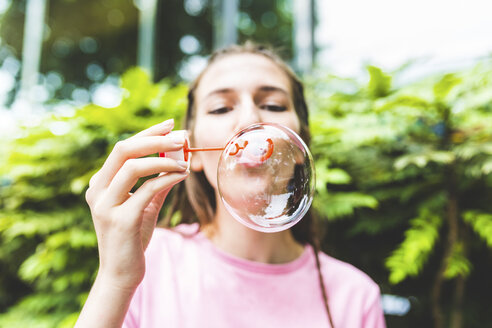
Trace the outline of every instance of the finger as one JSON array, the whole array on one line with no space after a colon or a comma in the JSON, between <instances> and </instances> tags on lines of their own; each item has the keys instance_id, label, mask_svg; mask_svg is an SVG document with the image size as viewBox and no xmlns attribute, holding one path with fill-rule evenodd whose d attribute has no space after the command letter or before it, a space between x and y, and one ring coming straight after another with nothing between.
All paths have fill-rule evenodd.
<instances>
[{"instance_id":1,"label":"finger","mask_svg":"<svg viewBox=\"0 0 492 328\"><path fill-rule=\"evenodd\" d=\"M181 161L177 161L170 158L148 157L146 158L130 159L126 161L111 182L108 188L108 200L111 205L118 205L124 202L128 198L128 194L137 182L139 178L163 172L177 172L184 171L188 168L188 163Z\"/></svg>"},{"instance_id":2,"label":"finger","mask_svg":"<svg viewBox=\"0 0 492 328\"><path fill-rule=\"evenodd\" d=\"M131 137L132 138L136 138L146 136L155 136L164 135L168 133L173 130L174 124L174 119L170 119L155 125L147 129L142 131Z\"/></svg>"},{"instance_id":3,"label":"finger","mask_svg":"<svg viewBox=\"0 0 492 328\"><path fill-rule=\"evenodd\" d=\"M162 122L158 124L154 125L147 129L140 132L133 136L127 139L130 139L147 136L162 136L167 134L173 130L174 126L174 119L169 119L167 120ZM91 179L90 182L90 186L97 185L99 180L100 180L100 175L98 171Z\"/></svg>"},{"instance_id":4,"label":"finger","mask_svg":"<svg viewBox=\"0 0 492 328\"><path fill-rule=\"evenodd\" d=\"M155 207L160 209L162 206L166 197L169 192L171 188L167 188L169 189L165 189L159 192L154 196L149 204L154 204Z\"/></svg>"},{"instance_id":5,"label":"finger","mask_svg":"<svg viewBox=\"0 0 492 328\"><path fill-rule=\"evenodd\" d=\"M174 185L166 189L164 189L156 193L147 206L146 209L148 209L151 207L157 211L158 212L162 206L168 194ZM129 193L129 196L133 195L133 193Z\"/></svg>"},{"instance_id":6,"label":"finger","mask_svg":"<svg viewBox=\"0 0 492 328\"><path fill-rule=\"evenodd\" d=\"M184 138L172 135L174 136L149 136L138 138L132 138L121 141L117 143L98 174L94 182L99 188L108 186L113 178L127 160L134 158L137 158L151 154L162 152L176 151L182 148L184 143Z\"/></svg>"},{"instance_id":7,"label":"finger","mask_svg":"<svg viewBox=\"0 0 492 328\"><path fill-rule=\"evenodd\" d=\"M165 175L160 176L153 179L147 180L122 206L126 208L133 210L131 211L137 210L143 212L145 209L157 194L163 191L169 192L169 191L174 185L183 180L189 175L189 171L182 172L171 172Z\"/></svg>"},{"instance_id":8,"label":"finger","mask_svg":"<svg viewBox=\"0 0 492 328\"><path fill-rule=\"evenodd\" d=\"M96 182L98 178L98 175L99 171L95 173L90 179L89 183L89 187L92 187Z\"/></svg>"}]
</instances>

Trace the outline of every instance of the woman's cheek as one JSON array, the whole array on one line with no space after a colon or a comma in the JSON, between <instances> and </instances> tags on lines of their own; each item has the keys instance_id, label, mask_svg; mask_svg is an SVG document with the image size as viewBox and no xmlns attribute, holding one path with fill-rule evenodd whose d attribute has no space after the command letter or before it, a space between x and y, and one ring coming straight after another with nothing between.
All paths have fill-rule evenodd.
<instances>
[{"instance_id":1,"label":"woman's cheek","mask_svg":"<svg viewBox=\"0 0 492 328\"><path fill-rule=\"evenodd\" d=\"M201 118L200 123L195 126L195 143L194 147L220 147L224 146L229 141L228 136L228 126L226 121L219 115L215 116L211 115L209 116L205 116Z\"/></svg>"},{"instance_id":2,"label":"woman's cheek","mask_svg":"<svg viewBox=\"0 0 492 328\"><path fill-rule=\"evenodd\" d=\"M300 122L295 113L289 113L289 114L282 117L272 115L268 120L267 122L270 122L280 124L289 128L298 134L300 133Z\"/></svg>"},{"instance_id":3,"label":"woman's cheek","mask_svg":"<svg viewBox=\"0 0 492 328\"><path fill-rule=\"evenodd\" d=\"M209 182L214 188L215 189L217 189L217 170L221 152L219 151L215 152L202 152L203 158L204 164L203 162L204 172Z\"/></svg>"}]
</instances>

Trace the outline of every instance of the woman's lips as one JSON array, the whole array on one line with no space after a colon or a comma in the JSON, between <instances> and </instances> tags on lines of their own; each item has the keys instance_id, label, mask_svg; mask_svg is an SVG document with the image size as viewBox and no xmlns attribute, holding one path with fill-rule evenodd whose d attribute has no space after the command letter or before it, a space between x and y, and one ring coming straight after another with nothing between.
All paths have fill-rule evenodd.
<instances>
[{"instance_id":1,"label":"woman's lips","mask_svg":"<svg viewBox=\"0 0 492 328\"><path fill-rule=\"evenodd\" d=\"M240 165L244 166L248 168L257 168L263 166L265 162L263 161L253 160L245 156L241 156L241 158L236 162Z\"/></svg>"}]
</instances>

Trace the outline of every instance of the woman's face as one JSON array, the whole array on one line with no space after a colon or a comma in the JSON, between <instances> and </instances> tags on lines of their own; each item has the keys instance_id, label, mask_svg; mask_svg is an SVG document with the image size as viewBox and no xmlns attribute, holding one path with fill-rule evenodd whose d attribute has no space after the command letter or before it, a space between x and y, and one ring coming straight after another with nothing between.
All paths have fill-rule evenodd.
<instances>
[{"instance_id":1,"label":"woman's face","mask_svg":"<svg viewBox=\"0 0 492 328\"><path fill-rule=\"evenodd\" d=\"M280 67L271 60L263 56L255 54L237 54L226 56L212 64L202 76L195 94L195 101L196 119L193 132L194 142L193 147L213 147L224 146L238 132L251 124L268 122L281 124L288 127L297 133L300 133L300 122L293 106L291 85L287 75ZM217 190L216 175L220 152L198 152L193 155L191 165L192 170L197 171L204 170L206 176L211 185Z\"/></svg>"}]
</instances>

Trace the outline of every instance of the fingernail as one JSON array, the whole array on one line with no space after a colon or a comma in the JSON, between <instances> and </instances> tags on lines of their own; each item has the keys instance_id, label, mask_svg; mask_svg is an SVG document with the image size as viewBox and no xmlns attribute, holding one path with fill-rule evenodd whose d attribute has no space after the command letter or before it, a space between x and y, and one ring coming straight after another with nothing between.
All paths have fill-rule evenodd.
<instances>
[{"instance_id":1,"label":"fingernail","mask_svg":"<svg viewBox=\"0 0 492 328\"><path fill-rule=\"evenodd\" d=\"M174 119L169 119L164 121L161 123L165 126L170 126L174 124Z\"/></svg>"},{"instance_id":2,"label":"fingernail","mask_svg":"<svg viewBox=\"0 0 492 328\"><path fill-rule=\"evenodd\" d=\"M184 138L182 134L178 133L174 134L171 134L171 139L175 144L180 145L184 144Z\"/></svg>"},{"instance_id":3,"label":"fingernail","mask_svg":"<svg viewBox=\"0 0 492 328\"><path fill-rule=\"evenodd\" d=\"M180 160L176 161L179 166L183 168L187 168L188 166L188 162Z\"/></svg>"},{"instance_id":4,"label":"fingernail","mask_svg":"<svg viewBox=\"0 0 492 328\"><path fill-rule=\"evenodd\" d=\"M188 176L189 174L189 170L185 170L185 171L176 172L176 174L179 174L181 176Z\"/></svg>"}]
</instances>

